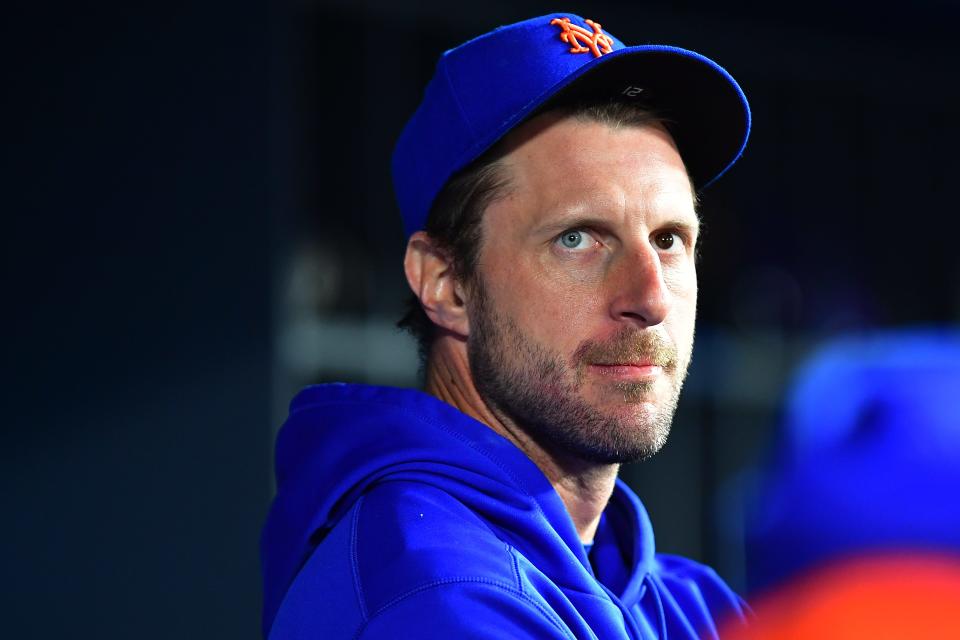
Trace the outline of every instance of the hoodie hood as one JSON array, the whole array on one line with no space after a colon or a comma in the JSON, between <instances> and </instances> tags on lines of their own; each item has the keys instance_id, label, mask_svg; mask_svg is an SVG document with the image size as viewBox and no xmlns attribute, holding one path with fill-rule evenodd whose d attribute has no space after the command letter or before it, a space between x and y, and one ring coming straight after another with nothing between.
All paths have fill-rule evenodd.
<instances>
[{"instance_id":1,"label":"hoodie hood","mask_svg":"<svg viewBox=\"0 0 960 640\"><path fill-rule=\"evenodd\" d=\"M585 571L594 573L562 500L537 466L520 449L485 425L429 395L413 390L341 384L310 386L293 399L288 419L278 435L276 450L277 493L263 532L261 550L264 579L264 632L268 631L288 588L315 548L365 491L386 479L420 482L445 491L487 521L504 541L520 550L535 566L546 567L557 584L578 585ZM639 500L619 483L598 530L593 553L619 553L627 570L597 576L629 607L641 597L643 579L655 565L652 526Z\"/></svg>"}]
</instances>

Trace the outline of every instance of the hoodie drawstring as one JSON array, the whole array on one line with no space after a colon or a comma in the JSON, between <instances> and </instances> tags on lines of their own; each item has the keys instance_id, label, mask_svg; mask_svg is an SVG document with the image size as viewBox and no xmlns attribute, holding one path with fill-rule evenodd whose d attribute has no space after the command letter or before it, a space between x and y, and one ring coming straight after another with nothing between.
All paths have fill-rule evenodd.
<instances>
[{"instance_id":1,"label":"hoodie drawstring","mask_svg":"<svg viewBox=\"0 0 960 640\"><path fill-rule=\"evenodd\" d=\"M667 636L666 618L662 600L659 592L653 579L652 575L648 573L644 578L644 582L647 588L648 593L652 593L656 604L657 618L659 630L659 636L660 640L666 640Z\"/></svg>"}]
</instances>

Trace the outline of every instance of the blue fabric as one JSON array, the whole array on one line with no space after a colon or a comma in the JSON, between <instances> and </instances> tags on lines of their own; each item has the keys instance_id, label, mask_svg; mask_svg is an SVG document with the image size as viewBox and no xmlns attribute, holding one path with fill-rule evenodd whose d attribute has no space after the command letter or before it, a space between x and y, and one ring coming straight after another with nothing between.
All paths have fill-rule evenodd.
<instances>
[{"instance_id":1,"label":"blue fabric","mask_svg":"<svg viewBox=\"0 0 960 640\"><path fill-rule=\"evenodd\" d=\"M958 553L960 549L960 510L956 507L960 484L960 333L955 328L887 331L836 340L823 348L798 372L790 393L780 433L769 460L759 472L753 508L747 523L747 571L751 591L760 591L782 583L801 572L852 554L904 550Z\"/></svg>"},{"instance_id":2,"label":"blue fabric","mask_svg":"<svg viewBox=\"0 0 960 640\"><path fill-rule=\"evenodd\" d=\"M289 419L279 434L276 451L277 495L262 535L265 606L262 631L271 638L672 638L713 638L718 618L744 618L745 605L712 570L691 560L655 553L652 526L637 496L619 482L595 536L591 565L563 503L541 471L519 449L487 427L429 395L411 390L338 384L309 387L293 399Z\"/></svg>"},{"instance_id":3,"label":"blue fabric","mask_svg":"<svg viewBox=\"0 0 960 640\"><path fill-rule=\"evenodd\" d=\"M737 161L745 147L752 122L747 100L738 84L722 67L698 53L676 47L660 45L627 46L604 30L612 43L612 51L596 58L590 53L570 53L571 45L560 40L561 29L551 21L558 18L570 18L571 24L593 31L581 16L557 12L498 28L444 53L418 107L401 134L393 153L392 168L395 190L408 236L423 227L432 203L447 180L547 102L582 79L599 82L589 90L593 98L621 98L626 86L642 87L643 101L666 117L685 164L698 189L708 186Z\"/></svg>"}]
</instances>

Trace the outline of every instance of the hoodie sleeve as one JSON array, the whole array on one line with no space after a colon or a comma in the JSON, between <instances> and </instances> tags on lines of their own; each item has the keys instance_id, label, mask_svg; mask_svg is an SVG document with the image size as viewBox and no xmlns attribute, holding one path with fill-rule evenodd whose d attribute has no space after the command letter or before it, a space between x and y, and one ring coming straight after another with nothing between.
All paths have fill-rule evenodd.
<instances>
[{"instance_id":1,"label":"hoodie sleeve","mask_svg":"<svg viewBox=\"0 0 960 640\"><path fill-rule=\"evenodd\" d=\"M373 614L357 636L358 640L394 640L398 638L408 638L446 640L453 638L472 640L485 640L498 637L535 640L569 640L575 637L553 614L511 586L494 582L472 581L446 582L428 586L400 598Z\"/></svg>"}]
</instances>

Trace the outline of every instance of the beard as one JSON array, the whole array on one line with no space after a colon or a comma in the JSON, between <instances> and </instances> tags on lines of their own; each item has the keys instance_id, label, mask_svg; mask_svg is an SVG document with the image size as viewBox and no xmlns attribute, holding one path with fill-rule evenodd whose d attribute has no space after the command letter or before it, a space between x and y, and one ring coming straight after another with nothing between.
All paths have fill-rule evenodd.
<instances>
[{"instance_id":1,"label":"beard","mask_svg":"<svg viewBox=\"0 0 960 640\"><path fill-rule=\"evenodd\" d=\"M545 450L600 464L621 464L647 459L659 451L666 442L689 360L678 362L677 350L669 341L653 330L625 327L611 338L603 341L584 341L577 347L568 365L561 355L534 341L510 317L497 313L481 282L475 278L467 345L470 369L477 389L486 402L525 431ZM606 382L606 388L599 390L606 400L614 403L615 409L604 411L586 400L582 394L586 369L591 363L630 362L639 357L662 368L670 383L668 396L650 411L640 409L643 404L651 405L656 381L628 381Z\"/></svg>"}]
</instances>

